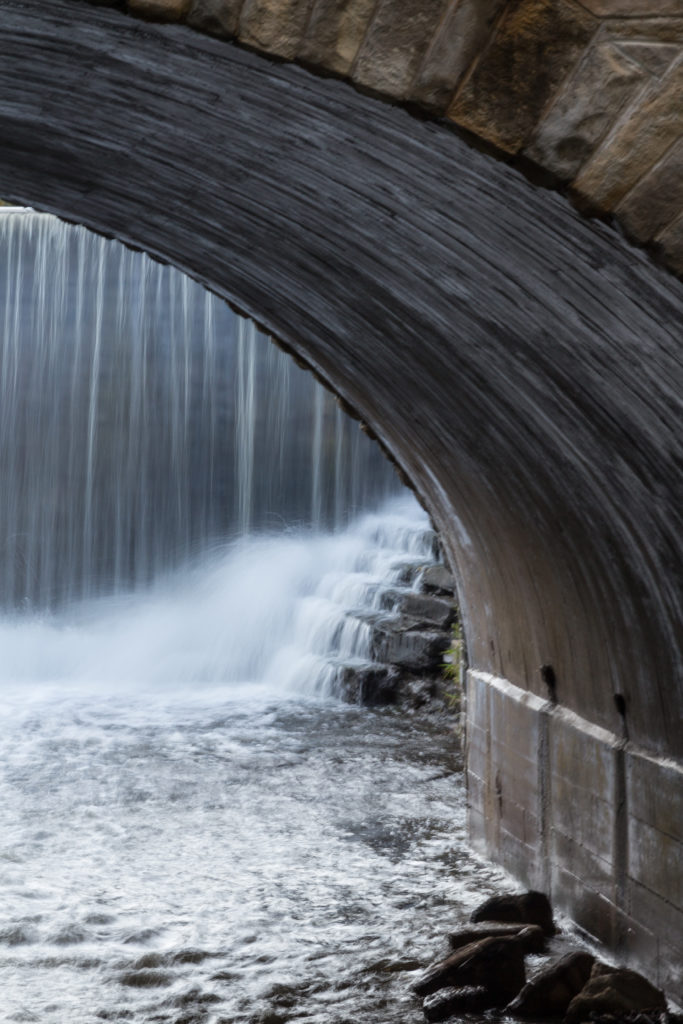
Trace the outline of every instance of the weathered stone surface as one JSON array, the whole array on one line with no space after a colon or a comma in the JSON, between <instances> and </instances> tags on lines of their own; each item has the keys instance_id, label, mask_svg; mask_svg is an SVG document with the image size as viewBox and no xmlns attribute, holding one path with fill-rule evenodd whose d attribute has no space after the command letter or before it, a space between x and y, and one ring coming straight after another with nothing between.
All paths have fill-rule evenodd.
<instances>
[{"instance_id":1,"label":"weathered stone surface","mask_svg":"<svg viewBox=\"0 0 683 1024\"><path fill-rule=\"evenodd\" d=\"M370 664L344 666L339 670L338 681L341 697L348 702L366 705L383 705L395 703L397 696L397 688L400 678L400 673L395 666Z\"/></svg>"},{"instance_id":2,"label":"weathered stone surface","mask_svg":"<svg viewBox=\"0 0 683 1024\"><path fill-rule=\"evenodd\" d=\"M628 58L636 63L649 74L658 77L663 77L680 53L680 45L676 43L642 41L619 41L619 48Z\"/></svg>"},{"instance_id":3,"label":"weathered stone surface","mask_svg":"<svg viewBox=\"0 0 683 1024\"><path fill-rule=\"evenodd\" d=\"M681 132L681 111L683 107L683 57L662 81L655 81L646 91L636 110L611 133L574 182L573 187L578 194L592 205L602 210L613 210L679 139Z\"/></svg>"},{"instance_id":4,"label":"weathered stone surface","mask_svg":"<svg viewBox=\"0 0 683 1024\"><path fill-rule=\"evenodd\" d=\"M374 17L359 53L352 75L354 81L365 87L395 98L405 98L409 93L411 84L420 67L425 54L446 8L448 0L423 0L418 5L412 0L379 0Z\"/></svg>"},{"instance_id":5,"label":"weathered stone surface","mask_svg":"<svg viewBox=\"0 0 683 1024\"><path fill-rule=\"evenodd\" d=\"M677 274L683 275L683 216L680 216L675 222L662 232L657 240L658 246L662 253L668 266Z\"/></svg>"},{"instance_id":6,"label":"weathered stone surface","mask_svg":"<svg viewBox=\"0 0 683 1024\"><path fill-rule=\"evenodd\" d=\"M524 952L522 946L514 936L486 938L461 948L443 961L428 968L420 979L414 984L413 989L419 996L426 996L446 987L485 987L492 997L492 1005L503 1006L519 992L525 982Z\"/></svg>"},{"instance_id":7,"label":"weathered stone surface","mask_svg":"<svg viewBox=\"0 0 683 1024\"><path fill-rule=\"evenodd\" d=\"M446 1020L452 1016L473 1013L478 1014L493 1008L497 1005L495 998L488 990L482 987L457 988L449 987L425 997L423 1004L423 1011L427 1022L438 1022Z\"/></svg>"},{"instance_id":8,"label":"weathered stone surface","mask_svg":"<svg viewBox=\"0 0 683 1024\"><path fill-rule=\"evenodd\" d=\"M163 21L177 21L182 19L188 11L190 4L190 0L128 0L128 8L130 12L144 18Z\"/></svg>"},{"instance_id":9,"label":"weathered stone surface","mask_svg":"<svg viewBox=\"0 0 683 1024\"><path fill-rule=\"evenodd\" d=\"M245 0L239 23L239 39L244 43L285 59L295 59L307 24L313 0Z\"/></svg>"},{"instance_id":10,"label":"weathered stone surface","mask_svg":"<svg viewBox=\"0 0 683 1024\"><path fill-rule=\"evenodd\" d=\"M342 5L338 0L317 0L313 8L305 37L301 45L299 53L300 58L310 64L321 66L338 74L345 75L350 73L376 7L376 0L350 0Z\"/></svg>"},{"instance_id":11,"label":"weathered stone surface","mask_svg":"<svg viewBox=\"0 0 683 1024\"><path fill-rule=\"evenodd\" d=\"M676 220L683 210L683 138L626 197L618 207L616 211L626 231L640 242L646 242L656 237L671 223Z\"/></svg>"},{"instance_id":12,"label":"weathered stone surface","mask_svg":"<svg viewBox=\"0 0 683 1024\"><path fill-rule=\"evenodd\" d=\"M563 1016L572 1000L584 987L590 976L595 959L591 954L583 952L573 952L550 964L538 972L524 987L519 994L506 1009L507 1013L523 1018Z\"/></svg>"},{"instance_id":13,"label":"weathered stone surface","mask_svg":"<svg viewBox=\"0 0 683 1024\"><path fill-rule=\"evenodd\" d=\"M602 1014L607 1014L619 1017L639 1011L662 1011L666 1009L666 1000L663 993L635 971L622 968L614 968L602 963L595 963L588 981L582 990L570 1003L565 1016L565 1024L580 1024Z\"/></svg>"},{"instance_id":14,"label":"weathered stone surface","mask_svg":"<svg viewBox=\"0 0 683 1024\"><path fill-rule=\"evenodd\" d=\"M438 595L451 596L455 593L455 581L452 575L445 566L437 564L427 567L421 575L419 581L420 589L425 592Z\"/></svg>"},{"instance_id":15,"label":"weathered stone surface","mask_svg":"<svg viewBox=\"0 0 683 1024\"><path fill-rule=\"evenodd\" d=\"M483 922L449 934L448 939L451 949L455 950L484 938L495 937L514 936L521 943L525 953L542 953L545 946L545 933L539 926L508 923Z\"/></svg>"},{"instance_id":16,"label":"weathered stone surface","mask_svg":"<svg viewBox=\"0 0 683 1024\"><path fill-rule=\"evenodd\" d=\"M540 927L546 935L554 935L556 930L553 920L552 908L546 894L535 891L531 891L520 894L509 894L494 896L487 900L471 914L471 922L479 922L490 921L512 923L523 923Z\"/></svg>"},{"instance_id":17,"label":"weathered stone surface","mask_svg":"<svg viewBox=\"0 0 683 1024\"><path fill-rule=\"evenodd\" d=\"M453 0L427 52L422 65L408 93L409 98L439 113L445 111L457 88L473 61L484 48L493 29L497 17L506 0Z\"/></svg>"},{"instance_id":18,"label":"weathered stone surface","mask_svg":"<svg viewBox=\"0 0 683 1024\"><path fill-rule=\"evenodd\" d=\"M583 6L599 17L633 17L637 16L646 17L652 15L654 6L651 0L581 0ZM683 0L656 0L656 10L661 16L674 15L683 15Z\"/></svg>"},{"instance_id":19,"label":"weathered stone surface","mask_svg":"<svg viewBox=\"0 0 683 1024\"><path fill-rule=\"evenodd\" d=\"M451 641L447 633L423 630L418 622L403 618L393 620L376 622L372 627L371 656L374 661L396 665L416 673L438 671L442 662L444 652Z\"/></svg>"},{"instance_id":20,"label":"weathered stone surface","mask_svg":"<svg viewBox=\"0 0 683 1024\"><path fill-rule=\"evenodd\" d=\"M187 23L192 27L204 32L221 37L230 37L236 34L239 21L239 17L243 4L243 0L192 0L186 19Z\"/></svg>"},{"instance_id":21,"label":"weathered stone surface","mask_svg":"<svg viewBox=\"0 0 683 1024\"><path fill-rule=\"evenodd\" d=\"M453 602L431 595L402 590L390 589L383 593L381 599L381 607L388 610L397 609L401 614L406 615L416 620L425 628L435 628L446 631L456 619L456 610Z\"/></svg>"},{"instance_id":22,"label":"weathered stone surface","mask_svg":"<svg viewBox=\"0 0 683 1024\"><path fill-rule=\"evenodd\" d=\"M458 124L508 152L515 153L522 149L538 121L542 112L579 58L597 27L597 22L589 13L566 0L512 0L491 44L481 57L479 63L448 111L448 116Z\"/></svg>"},{"instance_id":23,"label":"weathered stone surface","mask_svg":"<svg viewBox=\"0 0 683 1024\"><path fill-rule=\"evenodd\" d=\"M530 144L525 151L527 156L565 180L571 180L590 156L640 84L647 79L646 72L611 42L593 46L581 63L535 131Z\"/></svg>"}]
</instances>

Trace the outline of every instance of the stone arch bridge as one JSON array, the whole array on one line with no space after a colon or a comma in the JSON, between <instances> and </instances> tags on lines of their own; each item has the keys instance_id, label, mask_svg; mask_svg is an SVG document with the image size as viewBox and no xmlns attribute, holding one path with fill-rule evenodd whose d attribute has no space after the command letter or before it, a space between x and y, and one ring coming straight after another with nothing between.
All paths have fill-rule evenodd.
<instances>
[{"instance_id":1,"label":"stone arch bridge","mask_svg":"<svg viewBox=\"0 0 683 1024\"><path fill-rule=\"evenodd\" d=\"M363 0L129 0L129 4L60 0L0 0L0 196L56 212L177 265L254 318L309 365L365 421L414 486L436 521L459 582L468 645L467 742L469 821L473 841L527 884L547 890L583 927L683 999L683 901L680 869L683 826L682 352L683 192L683 3L679 0Z\"/></svg>"}]
</instances>

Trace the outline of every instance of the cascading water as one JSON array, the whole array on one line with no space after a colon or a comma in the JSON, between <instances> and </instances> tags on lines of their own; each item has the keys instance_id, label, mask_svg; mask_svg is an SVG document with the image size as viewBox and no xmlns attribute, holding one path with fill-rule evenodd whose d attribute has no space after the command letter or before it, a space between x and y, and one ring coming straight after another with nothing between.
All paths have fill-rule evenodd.
<instances>
[{"instance_id":1,"label":"cascading water","mask_svg":"<svg viewBox=\"0 0 683 1024\"><path fill-rule=\"evenodd\" d=\"M6 1020L80 1024L101 1020L210 1024L367 1021L388 1024L422 1019L407 990L408 973L433 954L446 907L456 913L490 892L499 875L474 861L465 846L459 758L447 729L386 710L371 711L334 701L343 671L372 657L372 624L432 559L433 538L426 517L407 493L400 496L391 469L319 386L222 303L170 269L38 213L0 213L0 766L0 971Z\"/></svg>"},{"instance_id":2,"label":"cascading water","mask_svg":"<svg viewBox=\"0 0 683 1024\"><path fill-rule=\"evenodd\" d=\"M227 306L178 272L49 216L27 212L0 214L0 308L4 313L0 350L0 425L4 442L0 451L0 605L6 609L28 605L41 609L71 600L143 585L230 537L304 523L315 529L344 526L349 517L398 491L393 470L353 422L341 416L331 395Z\"/></svg>"}]
</instances>

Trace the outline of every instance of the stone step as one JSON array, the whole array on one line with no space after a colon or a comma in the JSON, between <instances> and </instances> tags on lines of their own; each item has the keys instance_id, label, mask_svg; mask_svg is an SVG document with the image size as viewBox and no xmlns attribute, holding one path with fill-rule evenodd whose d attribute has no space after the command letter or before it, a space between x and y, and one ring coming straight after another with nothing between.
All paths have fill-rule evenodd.
<instances>
[{"instance_id":1,"label":"stone step","mask_svg":"<svg viewBox=\"0 0 683 1024\"><path fill-rule=\"evenodd\" d=\"M415 620L420 624L417 628L448 630L456 620L457 614L453 601L433 595L421 593L412 590L397 588L392 588L382 592L379 597L379 603L381 608L391 612L396 611Z\"/></svg>"}]
</instances>

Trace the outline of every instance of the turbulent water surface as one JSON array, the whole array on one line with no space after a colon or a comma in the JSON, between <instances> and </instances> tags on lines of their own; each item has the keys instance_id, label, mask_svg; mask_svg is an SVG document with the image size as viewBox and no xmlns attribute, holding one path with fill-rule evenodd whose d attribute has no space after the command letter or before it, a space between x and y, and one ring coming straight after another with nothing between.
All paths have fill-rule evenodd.
<instances>
[{"instance_id":1,"label":"turbulent water surface","mask_svg":"<svg viewBox=\"0 0 683 1024\"><path fill-rule=\"evenodd\" d=\"M346 668L365 667L372 655L369 622L397 586L410 587L434 556L434 537L424 512L398 487L391 468L325 392L222 304L171 270L42 215L9 212L0 216L0 993L2 1019L45 1024L86 1024L99 1020L194 1024L421 1020L421 1008L408 992L412 972L443 949L443 933L500 880L465 847L460 757L450 723L341 704L338 685Z\"/></svg>"},{"instance_id":2,"label":"turbulent water surface","mask_svg":"<svg viewBox=\"0 0 683 1024\"><path fill-rule=\"evenodd\" d=\"M447 722L428 722L391 709L372 710L342 705L330 693L325 665L344 655L343 613L408 562L423 558L427 525L418 509L403 502L338 534L263 538L231 547L190 571L169 576L154 588L53 614L6 618L0 630L2 649L0 822L0 977L7 1020L49 1022L115 1020L186 1022L419 1021L422 1010L409 994L410 973L443 949L443 933L501 880L495 872L474 859L465 846L463 789L457 745Z\"/></svg>"}]
</instances>

